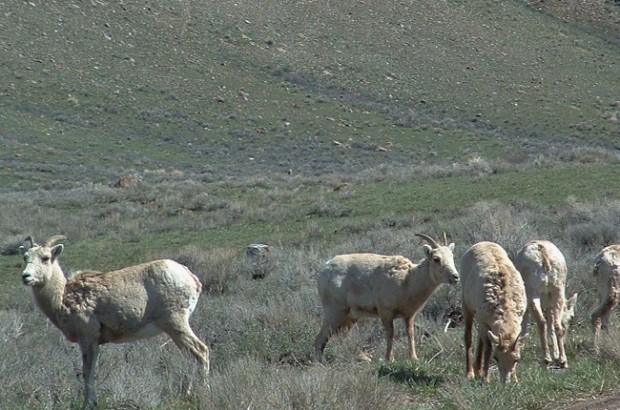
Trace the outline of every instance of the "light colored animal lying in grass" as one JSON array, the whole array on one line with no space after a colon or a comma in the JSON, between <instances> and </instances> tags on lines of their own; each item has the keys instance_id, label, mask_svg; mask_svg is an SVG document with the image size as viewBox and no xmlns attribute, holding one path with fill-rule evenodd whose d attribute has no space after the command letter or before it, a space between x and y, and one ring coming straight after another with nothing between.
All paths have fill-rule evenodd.
<instances>
[{"instance_id":1,"label":"light colored animal lying in grass","mask_svg":"<svg viewBox=\"0 0 620 410\"><path fill-rule=\"evenodd\" d=\"M526 294L522 278L503 248L494 242L480 242L475 244L464 253L461 259L461 268L463 316L465 327L466 370L468 379L482 378L487 384L490 380L489 365L492 350L500 372L500 378L503 383L512 380L517 382L516 365L520 359L521 339L520 335L522 322L526 307ZM478 347L476 356L475 373L472 364L472 330L474 318L478 327Z\"/></svg>"},{"instance_id":2,"label":"light colored animal lying in grass","mask_svg":"<svg viewBox=\"0 0 620 410\"><path fill-rule=\"evenodd\" d=\"M553 358L560 367L564 368L568 367L564 344L564 339L570 321L574 315L577 293L567 300L565 296L565 290L567 274L567 265L563 254L553 243L543 240L534 240L525 244L515 258L515 266L522 276L526 290L528 305L522 326L522 335L528 334L527 330L530 312L532 313L538 326L544 362L547 366L553 362L549 348L549 339L551 340L553 352Z\"/></svg>"},{"instance_id":3,"label":"light colored animal lying in grass","mask_svg":"<svg viewBox=\"0 0 620 410\"><path fill-rule=\"evenodd\" d=\"M372 254L353 254L339 255L328 261L318 277L318 291L323 307L324 315L322 327L315 340L315 357L318 362L323 362L323 351L331 335L337 332L346 331L360 318L366 316L380 317L387 339L386 360L393 361L393 338L394 334L393 319L403 318L406 325L409 347L409 355L412 360L417 358L414 341L414 323L415 317L438 287L444 283L456 284L459 280L459 275L454 263L453 251L454 243L444 246L437 243L431 238L425 235L417 234L432 245L423 245L426 258L417 265L402 256L388 256Z\"/></svg>"},{"instance_id":4,"label":"light colored animal lying in grass","mask_svg":"<svg viewBox=\"0 0 620 410\"><path fill-rule=\"evenodd\" d=\"M620 296L620 244L616 244L605 247L595 258L595 264L593 274L596 281L599 305L594 311L591 316L592 329L593 335L593 346L595 351L599 351L599 341L601 326L605 331L608 327L611 313L613 309L617 304Z\"/></svg>"},{"instance_id":5,"label":"light colored animal lying in grass","mask_svg":"<svg viewBox=\"0 0 620 410\"><path fill-rule=\"evenodd\" d=\"M62 236L54 236L41 246L28 237L29 247L19 247L26 265L21 276L23 283L31 287L36 303L43 312L63 333L70 342L78 343L82 353L84 385L84 408L96 407L95 378L95 369L100 345L110 342L117 343L128 342L166 332L179 348L192 354L200 364L205 376L209 369L209 348L196 337L189 324L189 318L197 303L201 290L201 284L198 278L185 267L171 260L159 260L106 273L90 271L80 272L67 281L57 260L63 249L63 244L52 246L55 242L66 238Z\"/></svg>"}]
</instances>

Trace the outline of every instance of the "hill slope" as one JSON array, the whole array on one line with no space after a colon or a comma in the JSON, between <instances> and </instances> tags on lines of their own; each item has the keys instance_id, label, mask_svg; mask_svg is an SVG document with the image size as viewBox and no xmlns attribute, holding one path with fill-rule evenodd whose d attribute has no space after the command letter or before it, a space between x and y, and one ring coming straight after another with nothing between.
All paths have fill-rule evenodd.
<instances>
[{"instance_id":1,"label":"hill slope","mask_svg":"<svg viewBox=\"0 0 620 410\"><path fill-rule=\"evenodd\" d=\"M76 169L90 180L108 180L128 169L183 167L187 171L211 175L240 175L256 172L285 172L290 169L313 173L365 169L381 163L407 164L413 161L452 163L472 153L511 158L541 154L551 144L565 146L577 143L617 150L620 133L618 125L620 86L618 46L518 2L453 1L385 2L361 3L288 2L280 0L267 3L223 2L203 6L193 2L134 4L110 2L12 2L3 4L1 81L0 134L4 146L0 178L12 186L28 182L25 173L46 173L64 179ZM342 146L355 148L353 154L342 155Z\"/></svg>"}]
</instances>

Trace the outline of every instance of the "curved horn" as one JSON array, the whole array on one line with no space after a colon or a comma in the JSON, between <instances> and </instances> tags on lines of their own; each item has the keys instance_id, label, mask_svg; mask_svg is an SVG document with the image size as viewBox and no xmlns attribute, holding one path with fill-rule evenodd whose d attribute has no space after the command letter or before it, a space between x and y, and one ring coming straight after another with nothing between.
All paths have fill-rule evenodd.
<instances>
[{"instance_id":1,"label":"curved horn","mask_svg":"<svg viewBox=\"0 0 620 410\"><path fill-rule=\"evenodd\" d=\"M434 248L438 248L440 246L434 239L427 235L417 233L414 235L422 238L429 242Z\"/></svg>"},{"instance_id":2,"label":"curved horn","mask_svg":"<svg viewBox=\"0 0 620 410\"><path fill-rule=\"evenodd\" d=\"M519 334L512 345L511 346L511 350L514 350L516 347L518 343L520 338L521 338L521 333L519 333Z\"/></svg>"},{"instance_id":3,"label":"curved horn","mask_svg":"<svg viewBox=\"0 0 620 410\"><path fill-rule=\"evenodd\" d=\"M45 246L46 246L50 247L51 246L56 242L60 240L66 240L67 238L66 236L62 235L55 235L51 237L46 241Z\"/></svg>"},{"instance_id":4,"label":"curved horn","mask_svg":"<svg viewBox=\"0 0 620 410\"><path fill-rule=\"evenodd\" d=\"M29 235L24 240L24 242L29 242L30 244L29 248L31 248L37 246L36 242L35 244L33 237Z\"/></svg>"}]
</instances>

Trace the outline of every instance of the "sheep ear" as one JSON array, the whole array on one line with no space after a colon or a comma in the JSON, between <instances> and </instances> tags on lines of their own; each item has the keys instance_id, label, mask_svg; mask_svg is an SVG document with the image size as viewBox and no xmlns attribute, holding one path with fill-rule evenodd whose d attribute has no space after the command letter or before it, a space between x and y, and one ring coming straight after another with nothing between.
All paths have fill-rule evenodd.
<instances>
[{"instance_id":1,"label":"sheep ear","mask_svg":"<svg viewBox=\"0 0 620 410\"><path fill-rule=\"evenodd\" d=\"M578 297L578 293L574 293L566 302L564 310L568 312L573 311L576 305L577 297Z\"/></svg>"},{"instance_id":2,"label":"sheep ear","mask_svg":"<svg viewBox=\"0 0 620 410\"><path fill-rule=\"evenodd\" d=\"M23 246L20 246L19 248L19 252L21 256L24 256L27 251L27 248Z\"/></svg>"},{"instance_id":3,"label":"sheep ear","mask_svg":"<svg viewBox=\"0 0 620 410\"><path fill-rule=\"evenodd\" d=\"M489 330L487 334L489 338L492 342L493 343L497 345L500 345L501 339L497 336L490 330Z\"/></svg>"},{"instance_id":4,"label":"sheep ear","mask_svg":"<svg viewBox=\"0 0 620 410\"><path fill-rule=\"evenodd\" d=\"M425 253L428 257L433 249L432 247L427 244L423 244L423 249L424 247Z\"/></svg>"},{"instance_id":5,"label":"sheep ear","mask_svg":"<svg viewBox=\"0 0 620 410\"><path fill-rule=\"evenodd\" d=\"M519 334L519 335L515 341L514 345L513 346L513 350L518 344L522 347L524 343L529 336L529 334Z\"/></svg>"},{"instance_id":6,"label":"sheep ear","mask_svg":"<svg viewBox=\"0 0 620 410\"><path fill-rule=\"evenodd\" d=\"M450 251L454 251L455 245L454 243L450 243L448 246L448 247Z\"/></svg>"},{"instance_id":7,"label":"sheep ear","mask_svg":"<svg viewBox=\"0 0 620 410\"><path fill-rule=\"evenodd\" d=\"M52 260L55 260L62 252L64 248L65 247L61 244L59 244L51 248L51 250Z\"/></svg>"},{"instance_id":8,"label":"sheep ear","mask_svg":"<svg viewBox=\"0 0 620 410\"><path fill-rule=\"evenodd\" d=\"M578 298L578 293L574 293L569 299L567 305L569 308L573 308L576 306L577 296Z\"/></svg>"}]
</instances>

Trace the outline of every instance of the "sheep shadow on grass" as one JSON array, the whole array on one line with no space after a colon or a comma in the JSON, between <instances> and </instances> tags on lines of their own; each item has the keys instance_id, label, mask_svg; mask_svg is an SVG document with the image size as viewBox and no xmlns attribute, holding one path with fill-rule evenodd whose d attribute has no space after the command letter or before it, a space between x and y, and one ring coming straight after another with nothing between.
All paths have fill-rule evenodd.
<instances>
[{"instance_id":1,"label":"sheep shadow on grass","mask_svg":"<svg viewBox=\"0 0 620 410\"><path fill-rule=\"evenodd\" d=\"M405 366L383 365L378 371L378 377L387 377L391 380L398 383L406 384L411 387L416 386L437 387L446 382L447 381L445 377L436 375L429 375L426 371Z\"/></svg>"}]
</instances>

